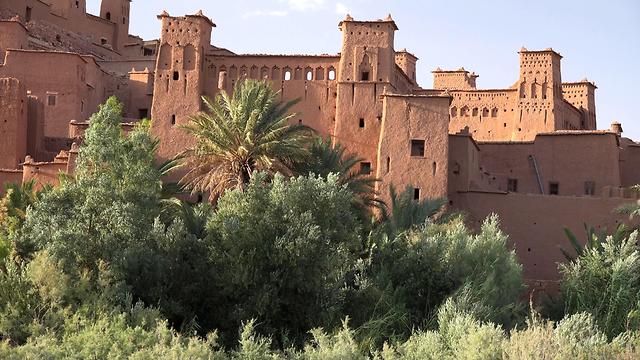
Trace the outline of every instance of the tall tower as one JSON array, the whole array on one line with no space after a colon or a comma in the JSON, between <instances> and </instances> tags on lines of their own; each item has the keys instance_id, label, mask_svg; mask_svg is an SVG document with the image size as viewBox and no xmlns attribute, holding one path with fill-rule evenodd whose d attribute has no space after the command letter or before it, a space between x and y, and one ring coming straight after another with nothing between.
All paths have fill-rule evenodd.
<instances>
[{"instance_id":1,"label":"tall tower","mask_svg":"<svg viewBox=\"0 0 640 360\"><path fill-rule=\"evenodd\" d=\"M522 124L518 126L523 131L517 136L526 136L525 132L534 134L541 132L552 131L556 129L556 115L560 113L563 101L561 71L561 62L562 56L550 48L539 51L532 51L522 48L520 52L520 75L517 83L518 111L515 121Z\"/></svg>"},{"instance_id":2,"label":"tall tower","mask_svg":"<svg viewBox=\"0 0 640 360\"><path fill-rule=\"evenodd\" d=\"M130 4L131 0L102 0L101 6L100 17L109 21L115 24L113 38L113 48L117 51L121 51L126 43L129 35L130 11Z\"/></svg>"},{"instance_id":3,"label":"tall tower","mask_svg":"<svg viewBox=\"0 0 640 360\"><path fill-rule=\"evenodd\" d=\"M349 152L357 153L363 160L362 166L365 172L376 171L372 168L377 162L377 140L379 136L382 116L382 104L381 95L394 85L399 72L396 68L394 45L394 37L397 27L390 15L385 20L369 21L356 21L349 14L339 25L343 37L337 89L336 118L334 133L336 140L344 145Z\"/></svg>"},{"instance_id":4,"label":"tall tower","mask_svg":"<svg viewBox=\"0 0 640 360\"><path fill-rule=\"evenodd\" d=\"M212 29L216 25L200 11L196 14L179 17L172 17L165 12L157 17L163 22L155 73L154 88L154 96L152 108L152 132L161 139L158 155L164 159L171 157L188 147L194 141L178 126L186 123L188 117L201 110L201 97L204 91L204 70L205 52L210 46Z\"/></svg>"}]
</instances>

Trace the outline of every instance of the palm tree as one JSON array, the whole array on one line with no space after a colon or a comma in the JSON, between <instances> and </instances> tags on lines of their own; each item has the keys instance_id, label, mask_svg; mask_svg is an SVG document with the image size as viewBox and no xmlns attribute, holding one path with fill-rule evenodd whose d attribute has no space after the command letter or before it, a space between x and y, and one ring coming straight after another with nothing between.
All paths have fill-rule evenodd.
<instances>
[{"instance_id":1,"label":"palm tree","mask_svg":"<svg viewBox=\"0 0 640 360\"><path fill-rule=\"evenodd\" d=\"M397 193L394 186L390 186L391 213L383 212L382 225L385 231L391 238L402 232L410 229L416 225L424 224L427 219L433 217L439 213L447 203L447 198L426 199L421 201L417 201L413 199L413 188L409 186L401 193Z\"/></svg>"},{"instance_id":2,"label":"palm tree","mask_svg":"<svg viewBox=\"0 0 640 360\"><path fill-rule=\"evenodd\" d=\"M565 227L564 231L573 251L576 255L574 256L570 251L566 250L562 247L559 248L567 262L572 262L586 253L590 249L596 250L598 253L604 251L603 246L608 237L612 237L613 244L619 244L623 241L630 235L631 231L624 223L617 226L612 234L609 234L606 228L598 232L594 227L589 227L585 222L584 227L586 235L586 240L583 246L581 243L573 232L569 229Z\"/></svg>"},{"instance_id":3,"label":"palm tree","mask_svg":"<svg viewBox=\"0 0 640 360\"><path fill-rule=\"evenodd\" d=\"M268 82L249 79L237 84L231 97L225 91L218 95L215 101L202 97L207 110L191 117L189 123L182 128L195 137L197 143L182 154L185 160L184 164L189 170L181 180L193 193L209 193L212 202L228 188L243 188L250 180L254 171L279 172L289 174L294 163L307 155L306 144L313 131L309 128L300 124L290 125L289 121L296 115L289 112L291 108L297 101L283 102L279 100L279 93L274 91Z\"/></svg>"},{"instance_id":4,"label":"palm tree","mask_svg":"<svg viewBox=\"0 0 640 360\"><path fill-rule=\"evenodd\" d=\"M305 176L311 173L324 177L332 173L339 176L338 180L340 185L345 185L354 195L354 205L358 208L367 212L374 208L383 208L385 203L376 198L375 183L378 181L374 177L361 171L357 167L363 159L351 154L346 154L346 150L340 143L332 144L331 138L325 138L317 137L309 147L309 156L302 161L295 164L293 169L296 174Z\"/></svg>"}]
</instances>

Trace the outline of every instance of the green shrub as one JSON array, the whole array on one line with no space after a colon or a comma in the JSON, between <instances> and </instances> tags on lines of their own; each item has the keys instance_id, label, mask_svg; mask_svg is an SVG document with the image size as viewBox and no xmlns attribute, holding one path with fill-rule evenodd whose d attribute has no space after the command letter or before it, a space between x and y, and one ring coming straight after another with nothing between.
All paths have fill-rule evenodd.
<instances>
[{"instance_id":1,"label":"green shrub","mask_svg":"<svg viewBox=\"0 0 640 360\"><path fill-rule=\"evenodd\" d=\"M630 236L619 239L609 236L599 248L588 248L574 261L559 266L563 277L562 286L565 303L565 314L571 314L586 312L592 314L595 321L610 340L624 331L638 329L637 315L640 311L640 253L637 243L637 231Z\"/></svg>"}]
</instances>

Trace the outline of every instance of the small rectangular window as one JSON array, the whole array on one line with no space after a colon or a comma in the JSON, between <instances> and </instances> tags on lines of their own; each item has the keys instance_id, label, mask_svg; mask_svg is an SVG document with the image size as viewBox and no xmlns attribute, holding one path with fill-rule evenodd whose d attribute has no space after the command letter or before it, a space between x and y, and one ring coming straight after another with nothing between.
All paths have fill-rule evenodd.
<instances>
[{"instance_id":1,"label":"small rectangular window","mask_svg":"<svg viewBox=\"0 0 640 360\"><path fill-rule=\"evenodd\" d=\"M173 80L177 80L175 81L179 80L180 76L179 77L179 73L178 71L174 71L173 74Z\"/></svg>"},{"instance_id":2,"label":"small rectangular window","mask_svg":"<svg viewBox=\"0 0 640 360\"><path fill-rule=\"evenodd\" d=\"M585 195L589 195L591 196L595 195L595 182L593 181L586 181L585 184Z\"/></svg>"},{"instance_id":3,"label":"small rectangular window","mask_svg":"<svg viewBox=\"0 0 640 360\"><path fill-rule=\"evenodd\" d=\"M174 125L176 124L176 115L172 115L171 118L171 124Z\"/></svg>"},{"instance_id":4,"label":"small rectangular window","mask_svg":"<svg viewBox=\"0 0 640 360\"><path fill-rule=\"evenodd\" d=\"M108 43L107 39L103 38L99 39L101 40L101 45L106 45Z\"/></svg>"},{"instance_id":5,"label":"small rectangular window","mask_svg":"<svg viewBox=\"0 0 640 360\"><path fill-rule=\"evenodd\" d=\"M418 188L414 188L414 200L420 200L420 189Z\"/></svg>"},{"instance_id":6,"label":"small rectangular window","mask_svg":"<svg viewBox=\"0 0 640 360\"><path fill-rule=\"evenodd\" d=\"M148 109L139 109L139 119L144 119L148 118Z\"/></svg>"},{"instance_id":7,"label":"small rectangular window","mask_svg":"<svg viewBox=\"0 0 640 360\"><path fill-rule=\"evenodd\" d=\"M424 157L425 149L425 141L423 140L411 140L411 156L420 157Z\"/></svg>"},{"instance_id":8,"label":"small rectangular window","mask_svg":"<svg viewBox=\"0 0 640 360\"><path fill-rule=\"evenodd\" d=\"M365 126L365 120L364 118L360 118L359 121L359 126L360 128L364 128Z\"/></svg>"},{"instance_id":9,"label":"small rectangular window","mask_svg":"<svg viewBox=\"0 0 640 360\"><path fill-rule=\"evenodd\" d=\"M557 182L550 182L549 185L549 194L552 195L558 195L559 193L559 183Z\"/></svg>"},{"instance_id":10,"label":"small rectangular window","mask_svg":"<svg viewBox=\"0 0 640 360\"><path fill-rule=\"evenodd\" d=\"M372 167L370 162L361 162L360 165L360 173L363 174L369 175L372 171Z\"/></svg>"},{"instance_id":11,"label":"small rectangular window","mask_svg":"<svg viewBox=\"0 0 640 360\"><path fill-rule=\"evenodd\" d=\"M507 190L510 192L518 192L518 180L516 179L508 179Z\"/></svg>"},{"instance_id":12,"label":"small rectangular window","mask_svg":"<svg viewBox=\"0 0 640 360\"><path fill-rule=\"evenodd\" d=\"M47 105L50 106L56 106L57 102L57 95L53 94L49 94L48 96L47 94Z\"/></svg>"},{"instance_id":13,"label":"small rectangular window","mask_svg":"<svg viewBox=\"0 0 640 360\"><path fill-rule=\"evenodd\" d=\"M31 20L32 14L32 8L30 7L26 7L25 17L25 21L28 22L32 21Z\"/></svg>"},{"instance_id":14,"label":"small rectangular window","mask_svg":"<svg viewBox=\"0 0 640 360\"><path fill-rule=\"evenodd\" d=\"M369 81L369 72L367 71L363 72L362 73L361 80L364 81Z\"/></svg>"}]
</instances>

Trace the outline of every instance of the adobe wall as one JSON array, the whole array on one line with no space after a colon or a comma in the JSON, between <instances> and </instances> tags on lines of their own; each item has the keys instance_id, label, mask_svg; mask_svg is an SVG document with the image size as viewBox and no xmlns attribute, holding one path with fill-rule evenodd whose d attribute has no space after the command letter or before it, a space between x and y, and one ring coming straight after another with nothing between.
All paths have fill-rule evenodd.
<instances>
[{"instance_id":1,"label":"adobe wall","mask_svg":"<svg viewBox=\"0 0 640 360\"><path fill-rule=\"evenodd\" d=\"M129 97L126 101L129 115L129 117L137 119L151 118L151 113L152 107L154 79L153 73L146 69L145 71L135 72L129 72L129 83L128 87Z\"/></svg>"},{"instance_id":2,"label":"adobe wall","mask_svg":"<svg viewBox=\"0 0 640 360\"><path fill-rule=\"evenodd\" d=\"M448 193L450 194L462 191L463 192L474 190L494 190L498 189L499 180L495 180L495 176L485 170L480 162L481 157L480 148L473 139L470 134L449 134L449 147L448 162L449 166L448 183Z\"/></svg>"},{"instance_id":3,"label":"adobe wall","mask_svg":"<svg viewBox=\"0 0 640 360\"><path fill-rule=\"evenodd\" d=\"M552 131L554 126L552 121L543 120L548 110L543 113L540 108L535 114L532 110L520 108L518 104L518 93L516 89L507 89L503 90L483 90L449 91L453 99L450 111L451 119L449 128L451 133L456 133L467 126L474 139L481 141L497 141L533 139L538 132ZM539 121L530 119L533 115L542 117L542 127Z\"/></svg>"},{"instance_id":4,"label":"adobe wall","mask_svg":"<svg viewBox=\"0 0 640 360\"><path fill-rule=\"evenodd\" d=\"M56 138L67 138L67 124L72 119L86 119L97 110L97 105L104 101L110 90L105 81L105 75L99 68L92 58L84 58L75 54L56 52L48 52L21 50L9 50L7 54L5 65L0 66L0 78L9 76L18 78L33 95L43 100L44 106L45 127L44 132L45 137Z\"/></svg>"},{"instance_id":5,"label":"adobe wall","mask_svg":"<svg viewBox=\"0 0 640 360\"><path fill-rule=\"evenodd\" d=\"M549 194L549 182L558 182L560 195L585 196L585 181L595 181L595 195L600 197L604 186L617 187L621 186L618 144L616 135L608 132L581 133L561 132L553 134L541 134L537 136L534 142L507 142L503 143L491 142L478 143L480 150L480 162L484 168L497 178L497 190L506 191L508 179L517 179L518 192L522 193L539 194L540 190L533 162L528 156L533 155L537 164L545 193Z\"/></svg>"},{"instance_id":6,"label":"adobe wall","mask_svg":"<svg viewBox=\"0 0 640 360\"><path fill-rule=\"evenodd\" d=\"M339 58L335 56L290 56L240 55L238 56L206 56L204 72L204 95L213 98L221 91L220 87L228 93L232 92L235 85L239 80L247 78L269 80L275 90L279 91L282 101L292 101L298 99L299 101L291 110L297 114L293 122L310 126L324 136L332 134L335 120L335 110L337 94L336 77Z\"/></svg>"},{"instance_id":7,"label":"adobe wall","mask_svg":"<svg viewBox=\"0 0 640 360\"><path fill-rule=\"evenodd\" d=\"M403 191L405 186L411 186L415 189L419 189L419 199L447 197L449 156L448 113L450 97L409 96L386 94L384 100L382 122L378 142L376 176L380 181L376 184L376 188L382 200L389 202L389 186L393 183L398 191ZM412 141L420 141L423 147L423 155L412 154Z\"/></svg>"},{"instance_id":8,"label":"adobe wall","mask_svg":"<svg viewBox=\"0 0 640 360\"><path fill-rule=\"evenodd\" d=\"M156 57L150 58L135 59L113 60L97 60L97 62L102 69L107 72L122 76L128 75L131 71L138 72L143 71L147 69L154 71L156 67Z\"/></svg>"},{"instance_id":9,"label":"adobe wall","mask_svg":"<svg viewBox=\"0 0 640 360\"><path fill-rule=\"evenodd\" d=\"M27 94L24 85L14 78L0 78L0 140L0 169L15 169L25 159L27 148L27 115L28 111Z\"/></svg>"},{"instance_id":10,"label":"adobe wall","mask_svg":"<svg viewBox=\"0 0 640 360\"><path fill-rule=\"evenodd\" d=\"M383 103L380 96L387 93L406 93L406 89L396 89L400 82L406 88L410 79L404 79L406 75L395 65L394 36L397 26L390 17L379 21L355 21L348 16L339 25L342 35L342 46L338 70L337 99L335 116L336 120L333 134L336 141L344 145L347 152L357 154L365 163L370 164L372 173L378 172L379 158L378 143L374 139L379 139L383 114Z\"/></svg>"},{"instance_id":11,"label":"adobe wall","mask_svg":"<svg viewBox=\"0 0 640 360\"><path fill-rule=\"evenodd\" d=\"M620 169L621 185L624 187L629 187L640 184L640 145L627 138L620 138Z\"/></svg>"},{"instance_id":12,"label":"adobe wall","mask_svg":"<svg viewBox=\"0 0 640 360\"><path fill-rule=\"evenodd\" d=\"M59 179L61 174L69 174L69 152L65 151L61 151L52 162L35 162L32 158L27 157L23 165L22 172L22 183L34 180L36 189L40 189L46 185L50 185L55 186L59 185Z\"/></svg>"},{"instance_id":13,"label":"adobe wall","mask_svg":"<svg viewBox=\"0 0 640 360\"><path fill-rule=\"evenodd\" d=\"M452 96L450 132L455 133L468 126L473 138L480 141L532 141L538 133L560 130L591 130L596 128L594 97L595 86L591 84L585 85L562 84L560 62L562 57L551 49L539 51L529 51L523 48L520 52L520 68L518 81L509 89L486 90L475 90L476 75L462 69L455 71L443 71L439 69L434 72L434 88L448 90ZM585 87L581 98L574 98L574 88ZM575 102L565 101L565 95ZM581 106L585 105L584 111L573 105Z\"/></svg>"},{"instance_id":14,"label":"adobe wall","mask_svg":"<svg viewBox=\"0 0 640 360\"><path fill-rule=\"evenodd\" d=\"M462 68L455 71L445 71L438 69L432 72L434 80L433 81L433 88L441 90L476 90L476 80L478 76Z\"/></svg>"},{"instance_id":15,"label":"adobe wall","mask_svg":"<svg viewBox=\"0 0 640 360\"><path fill-rule=\"evenodd\" d=\"M27 30L19 21L0 21L0 64L4 63L6 49L22 49L26 48L28 44L27 39Z\"/></svg>"},{"instance_id":16,"label":"adobe wall","mask_svg":"<svg viewBox=\"0 0 640 360\"><path fill-rule=\"evenodd\" d=\"M546 280L559 280L557 265L565 259L559 248L572 249L564 233L564 227L568 228L582 241L586 239L584 223L599 230L607 229L612 230L627 218L615 213L615 209L632 200L619 198L600 198L530 195L509 193L509 194L470 192L452 195L455 208L463 210L468 214L469 223L475 228L479 228L484 219L491 213L499 214L503 231L509 235L509 242L515 248L519 261L523 266L525 279Z\"/></svg>"},{"instance_id":17,"label":"adobe wall","mask_svg":"<svg viewBox=\"0 0 640 360\"><path fill-rule=\"evenodd\" d=\"M566 83L562 83L563 98L568 102L581 111L582 115L581 122L581 128L594 130L597 129L596 118L595 91L597 88L594 84L588 81L580 81L582 82Z\"/></svg>"},{"instance_id":18,"label":"adobe wall","mask_svg":"<svg viewBox=\"0 0 640 360\"><path fill-rule=\"evenodd\" d=\"M22 184L22 179L23 173L21 169L0 169L0 196L4 195L5 185L8 184Z\"/></svg>"},{"instance_id":19,"label":"adobe wall","mask_svg":"<svg viewBox=\"0 0 640 360\"><path fill-rule=\"evenodd\" d=\"M121 30L118 30L123 26L103 18L86 13L86 5L85 0L79 0L77 4L70 0L50 0L46 1L36 0L4 0L0 5L0 17L7 18L18 15L34 33L37 38L48 34L37 30L52 26L60 31L52 31L49 36L63 36L69 31L84 37L86 41L97 45L111 47L116 51L120 49L119 45ZM126 26L128 31L128 20Z\"/></svg>"},{"instance_id":20,"label":"adobe wall","mask_svg":"<svg viewBox=\"0 0 640 360\"><path fill-rule=\"evenodd\" d=\"M44 104L36 96L28 96L28 100L27 139L27 155L31 156L38 161L42 161L48 158L44 151Z\"/></svg>"},{"instance_id":21,"label":"adobe wall","mask_svg":"<svg viewBox=\"0 0 640 360\"><path fill-rule=\"evenodd\" d=\"M410 53L405 49L395 53L395 61L398 66L407 76L415 84L417 84L416 63L418 59L416 56Z\"/></svg>"}]
</instances>

